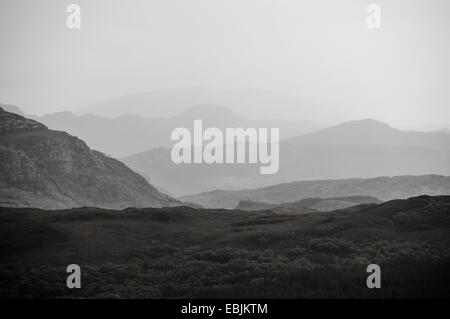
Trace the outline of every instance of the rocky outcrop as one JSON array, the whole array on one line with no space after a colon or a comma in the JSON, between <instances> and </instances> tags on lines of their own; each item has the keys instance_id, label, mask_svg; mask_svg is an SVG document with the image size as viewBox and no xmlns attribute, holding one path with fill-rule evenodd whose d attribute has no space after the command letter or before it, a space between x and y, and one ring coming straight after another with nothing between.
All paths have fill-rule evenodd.
<instances>
[{"instance_id":1,"label":"rocky outcrop","mask_svg":"<svg viewBox=\"0 0 450 319\"><path fill-rule=\"evenodd\" d=\"M25 118L15 113L11 113L6 111L0 107L0 134L4 134L14 132L34 130L38 130L47 129L45 125L33 120Z\"/></svg>"},{"instance_id":2,"label":"rocky outcrop","mask_svg":"<svg viewBox=\"0 0 450 319\"><path fill-rule=\"evenodd\" d=\"M16 206L37 207L51 209L72 207L91 206L118 209L129 207L157 207L178 205L177 201L160 192L142 177L131 170L122 163L97 151L92 150L81 140L64 132L50 130L44 125L16 114L7 112L0 107L0 206Z\"/></svg>"}]
</instances>

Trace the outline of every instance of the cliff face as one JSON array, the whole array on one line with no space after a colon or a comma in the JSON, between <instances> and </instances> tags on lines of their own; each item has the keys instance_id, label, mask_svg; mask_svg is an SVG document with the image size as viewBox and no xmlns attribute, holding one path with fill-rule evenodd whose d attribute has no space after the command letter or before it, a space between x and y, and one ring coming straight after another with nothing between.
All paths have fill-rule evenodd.
<instances>
[{"instance_id":1,"label":"cliff face","mask_svg":"<svg viewBox=\"0 0 450 319\"><path fill-rule=\"evenodd\" d=\"M86 206L93 206L116 209L128 207L157 207L178 205L177 201L160 192L139 175L135 173L122 163L99 152L92 150L81 140L64 132L50 130L44 125L16 114L7 112L0 108L0 206L26 206L50 209Z\"/></svg>"}]
</instances>

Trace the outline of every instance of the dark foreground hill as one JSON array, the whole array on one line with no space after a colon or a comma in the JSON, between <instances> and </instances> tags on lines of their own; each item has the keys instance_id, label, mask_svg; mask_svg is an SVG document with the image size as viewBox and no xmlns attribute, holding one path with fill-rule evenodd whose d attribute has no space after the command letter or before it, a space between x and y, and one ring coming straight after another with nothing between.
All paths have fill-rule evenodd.
<instances>
[{"instance_id":1,"label":"dark foreground hill","mask_svg":"<svg viewBox=\"0 0 450 319\"><path fill-rule=\"evenodd\" d=\"M366 204L338 211L288 214L277 211L248 212L235 210L199 210L183 207L155 209L130 209L117 211L89 208L55 211L20 208L0 208L0 297L143 297L147 298L198 297L279 297L306 298L339 297L349 298L374 297L389 298L450 297L450 272L450 196L433 197L421 196L404 200L395 200L380 204ZM82 288L74 290L66 288L66 266L73 263L80 265L82 273ZM373 263L380 265L382 272L381 289L367 289L366 284L366 267Z\"/></svg>"},{"instance_id":2,"label":"dark foreground hill","mask_svg":"<svg viewBox=\"0 0 450 319\"><path fill-rule=\"evenodd\" d=\"M38 207L48 209L55 209L88 206L93 206L118 209L131 206L138 207L157 207L178 205L177 201L160 192L139 175L120 162L91 149L81 140L64 132L49 130L45 125L14 113L7 112L0 108L0 205L18 207Z\"/></svg>"}]
</instances>

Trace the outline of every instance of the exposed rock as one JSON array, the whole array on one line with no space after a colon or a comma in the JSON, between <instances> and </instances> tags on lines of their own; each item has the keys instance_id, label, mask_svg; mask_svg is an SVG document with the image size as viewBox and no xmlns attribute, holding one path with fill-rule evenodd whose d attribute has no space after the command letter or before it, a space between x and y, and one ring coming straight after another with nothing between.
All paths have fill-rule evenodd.
<instances>
[{"instance_id":1,"label":"exposed rock","mask_svg":"<svg viewBox=\"0 0 450 319\"><path fill-rule=\"evenodd\" d=\"M25 118L15 113L11 113L6 111L0 106L0 134L23 131L48 129L45 125L33 120Z\"/></svg>"},{"instance_id":2,"label":"exposed rock","mask_svg":"<svg viewBox=\"0 0 450 319\"><path fill-rule=\"evenodd\" d=\"M134 172L122 163L99 152L92 150L81 140L64 132L50 130L44 125L36 121L27 119L19 115L7 112L0 108L0 206L26 206L50 209L87 206L93 206L116 209L131 207L157 207L179 205L177 201L160 192L139 175Z\"/></svg>"}]
</instances>

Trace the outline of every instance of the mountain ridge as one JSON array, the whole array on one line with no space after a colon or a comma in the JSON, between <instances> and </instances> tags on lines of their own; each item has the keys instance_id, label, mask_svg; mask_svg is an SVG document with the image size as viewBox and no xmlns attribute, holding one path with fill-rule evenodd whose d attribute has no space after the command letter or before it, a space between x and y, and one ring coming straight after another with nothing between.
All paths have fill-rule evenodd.
<instances>
[{"instance_id":1,"label":"mountain ridge","mask_svg":"<svg viewBox=\"0 0 450 319\"><path fill-rule=\"evenodd\" d=\"M281 140L279 150L280 168L277 174L269 175L260 175L258 169L259 164L215 164L177 165L171 162L169 148L156 148L121 158L129 166L154 178L157 184L179 196L184 196L216 189L235 190L262 187L275 184L305 180L344 179L363 177L374 178L379 176L420 175L434 174L441 175L450 175L450 135L445 133L428 132L412 132L395 129L384 123L374 120L358 120L344 123L298 137Z\"/></svg>"},{"instance_id":2,"label":"mountain ridge","mask_svg":"<svg viewBox=\"0 0 450 319\"><path fill-rule=\"evenodd\" d=\"M123 157L146 151L156 147L170 147L173 143L170 138L172 130L178 127L192 128L194 120L198 119L203 120L204 127L217 127L221 129L228 127L280 127L281 138L300 135L324 127L322 123L307 121L298 121L279 119L250 119L242 116L225 106L212 103L201 103L203 104L192 105L175 115L167 117L147 117L130 113L121 114L113 118L92 114L77 115L69 111L66 111L31 117L45 124L51 129L62 130L80 137L91 147L116 157Z\"/></svg>"},{"instance_id":3,"label":"mountain ridge","mask_svg":"<svg viewBox=\"0 0 450 319\"><path fill-rule=\"evenodd\" d=\"M139 175L135 173L124 164L97 151L90 149L82 140L61 131L54 131L49 129L44 125L36 121L28 119L16 114L7 112L0 108L0 125L2 132L0 136L0 169L1 175L0 184L1 190L0 205L7 206L16 206L37 207L49 209L88 206L95 206L107 208L116 208L152 206L156 207L180 205L178 201L160 192Z\"/></svg>"},{"instance_id":4,"label":"mountain ridge","mask_svg":"<svg viewBox=\"0 0 450 319\"><path fill-rule=\"evenodd\" d=\"M405 131L394 128L388 124L374 119L362 119L344 122L321 130L300 136L284 139L284 142L290 144L298 146L303 145L371 145L407 146L436 147L434 148L443 147L450 148L450 141L446 133L433 131L429 132Z\"/></svg>"},{"instance_id":5,"label":"mountain ridge","mask_svg":"<svg viewBox=\"0 0 450 319\"><path fill-rule=\"evenodd\" d=\"M255 202L260 202L277 205L279 204L298 201L311 197L331 198L336 197L359 196L371 196L383 201L397 199L401 199L425 194L434 196L450 194L450 176L432 175L424 175L420 176L396 176L392 177L384 176L373 178L355 178L351 179L300 181L288 183L284 183L253 189L247 189L236 191L217 190L188 196L184 196L178 197L182 200L191 202L209 208L224 208L231 209L235 207L243 200Z\"/></svg>"},{"instance_id":6,"label":"mountain ridge","mask_svg":"<svg viewBox=\"0 0 450 319\"><path fill-rule=\"evenodd\" d=\"M255 114L262 117L272 118L276 116L286 119L292 118L292 111L296 114L295 119L310 118L307 113L314 108L314 103L297 97L291 94L274 91L250 88L218 89L202 86L192 86L171 89L167 89L148 91L144 91L123 95L76 110L76 114L97 114L112 117L127 113L134 113L148 116L167 117L174 116L184 110L189 106L207 103L222 105L226 105L236 112L237 111L244 116L249 117ZM273 111L273 105L279 105L275 114Z\"/></svg>"}]
</instances>

